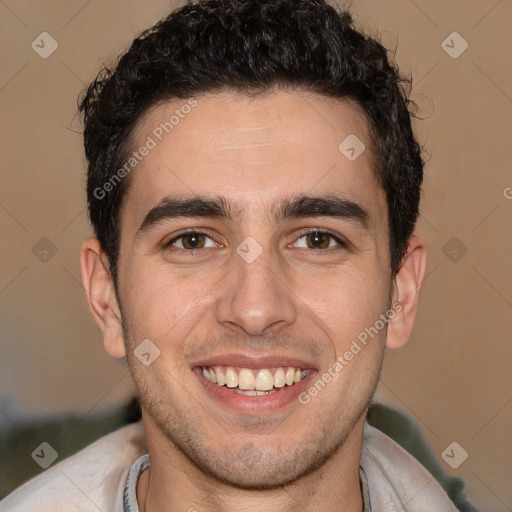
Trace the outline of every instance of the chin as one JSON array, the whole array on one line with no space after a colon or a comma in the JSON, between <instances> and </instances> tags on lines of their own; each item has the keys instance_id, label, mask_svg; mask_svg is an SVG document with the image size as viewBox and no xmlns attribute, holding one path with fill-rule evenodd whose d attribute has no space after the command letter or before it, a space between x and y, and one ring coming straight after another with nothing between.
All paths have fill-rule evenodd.
<instances>
[{"instance_id":1,"label":"chin","mask_svg":"<svg viewBox=\"0 0 512 512\"><path fill-rule=\"evenodd\" d=\"M236 488L247 490L271 490L290 485L313 472L325 464L338 450L342 446L343 441L338 442L331 449L327 449L326 444L318 444L319 439L311 439L307 442L302 441L293 447L284 448L280 446L272 447L262 441L241 443L237 446L209 448L201 447L199 451L191 450L190 444L186 448L185 455L201 472L217 481Z\"/></svg>"}]
</instances>

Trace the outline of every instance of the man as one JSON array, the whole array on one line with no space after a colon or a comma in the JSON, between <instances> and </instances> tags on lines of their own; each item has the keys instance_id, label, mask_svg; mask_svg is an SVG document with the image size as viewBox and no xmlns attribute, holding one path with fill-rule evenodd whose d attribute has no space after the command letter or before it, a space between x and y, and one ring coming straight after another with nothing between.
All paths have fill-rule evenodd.
<instances>
[{"instance_id":1,"label":"man","mask_svg":"<svg viewBox=\"0 0 512 512\"><path fill-rule=\"evenodd\" d=\"M88 169L88 205L96 237L85 241L81 251L82 280L108 354L127 358L142 405L142 422L111 434L22 487L3 502L1 510L208 511L256 510L261 511L452 511L456 509L433 477L395 442L365 422L386 349L398 349L406 343L412 330L427 258L424 243L414 232L424 165L412 130L404 79L388 61L384 47L354 29L348 12L339 13L321 0L207 1L185 5L135 40L114 69L104 71L89 88L81 104Z\"/></svg>"}]
</instances>

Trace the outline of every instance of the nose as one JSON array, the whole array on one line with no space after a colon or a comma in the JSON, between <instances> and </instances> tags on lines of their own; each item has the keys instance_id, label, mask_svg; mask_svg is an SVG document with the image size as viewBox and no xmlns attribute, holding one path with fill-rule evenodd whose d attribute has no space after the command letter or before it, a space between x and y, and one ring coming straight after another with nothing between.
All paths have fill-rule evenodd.
<instances>
[{"instance_id":1,"label":"nose","mask_svg":"<svg viewBox=\"0 0 512 512\"><path fill-rule=\"evenodd\" d=\"M222 284L222 292L216 304L217 322L231 328L243 329L247 335L262 336L266 330L277 330L292 324L296 321L297 310L293 292L286 286L286 269L276 261L272 262L267 248L255 261L249 263L237 254L233 255L234 260L233 267Z\"/></svg>"}]
</instances>

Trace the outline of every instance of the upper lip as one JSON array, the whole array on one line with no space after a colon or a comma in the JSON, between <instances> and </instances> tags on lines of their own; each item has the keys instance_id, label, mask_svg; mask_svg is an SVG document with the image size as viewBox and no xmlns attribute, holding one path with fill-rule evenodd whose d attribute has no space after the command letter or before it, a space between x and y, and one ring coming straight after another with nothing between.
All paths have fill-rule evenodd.
<instances>
[{"instance_id":1,"label":"upper lip","mask_svg":"<svg viewBox=\"0 0 512 512\"><path fill-rule=\"evenodd\" d=\"M229 353L212 356L195 362L190 366L195 367L228 366L252 369L272 368L281 367L298 367L304 369L316 369L313 363L293 357L283 355L275 354L260 356L262 355L253 355L245 353L241 354Z\"/></svg>"}]
</instances>

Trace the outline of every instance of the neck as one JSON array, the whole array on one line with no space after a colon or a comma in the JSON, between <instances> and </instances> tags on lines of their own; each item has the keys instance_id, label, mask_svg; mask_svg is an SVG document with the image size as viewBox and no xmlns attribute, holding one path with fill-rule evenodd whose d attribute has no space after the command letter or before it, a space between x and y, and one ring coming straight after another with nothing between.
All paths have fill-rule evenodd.
<instances>
[{"instance_id":1,"label":"neck","mask_svg":"<svg viewBox=\"0 0 512 512\"><path fill-rule=\"evenodd\" d=\"M305 512L324 510L330 510L338 512L362 512L363 506L359 476L359 465L362 448L363 430L366 416L364 413L356 423L343 444L323 465L291 484L273 490L254 490L240 489L219 481L201 471L184 456L182 452L160 433L157 427L145 419L144 424L151 465L140 477L137 486L137 494L140 512L163 512L169 510L207 510L211 512L232 512L246 509L256 512L272 511L276 512L295 511L299 508Z\"/></svg>"}]
</instances>

